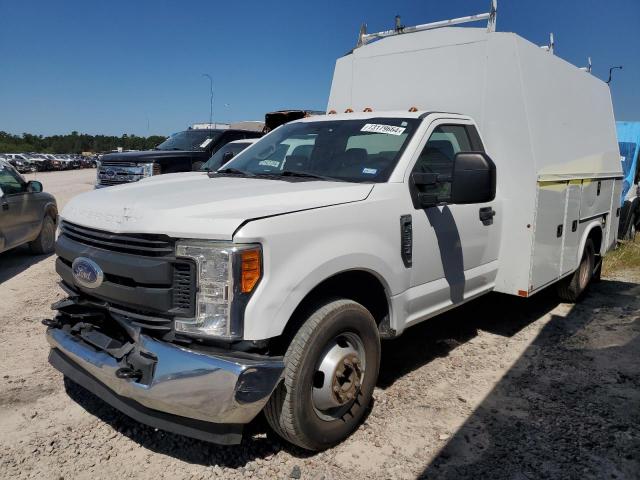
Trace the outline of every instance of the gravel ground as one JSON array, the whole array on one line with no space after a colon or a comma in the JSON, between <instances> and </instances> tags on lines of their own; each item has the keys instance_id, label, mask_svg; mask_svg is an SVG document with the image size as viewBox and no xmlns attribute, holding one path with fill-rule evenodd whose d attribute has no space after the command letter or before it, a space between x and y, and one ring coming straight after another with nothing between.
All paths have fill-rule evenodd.
<instances>
[{"instance_id":1,"label":"gravel ground","mask_svg":"<svg viewBox=\"0 0 640 480\"><path fill-rule=\"evenodd\" d=\"M53 257L31 257L24 248L0 255L0 478L141 478L145 479L256 478L350 479L357 478L501 478L519 480L538 478L640 478L640 270L619 271L595 285L578 306L559 303L549 291L527 300L497 294L486 297L411 329L406 336L383 344L382 368L372 411L361 428L343 444L323 453L309 454L279 441L259 417L249 428L248 438L239 447L220 447L155 430L132 421L74 384L64 385L63 378L47 364L47 348L40 319L52 316L48 306L63 295L56 285ZM38 174L46 189L56 195L61 206L74 194L91 189L95 170Z\"/></svg>"}]
</instances>

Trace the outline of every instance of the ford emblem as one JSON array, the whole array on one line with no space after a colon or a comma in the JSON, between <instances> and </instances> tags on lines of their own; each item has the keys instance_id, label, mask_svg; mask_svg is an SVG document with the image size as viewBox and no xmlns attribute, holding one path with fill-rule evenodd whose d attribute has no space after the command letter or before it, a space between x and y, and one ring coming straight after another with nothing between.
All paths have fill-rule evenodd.
<instances>
[{"instance_id":1,"label":"ford emblem","mask_svg":"<svg viewBox=\"0 0 640 480\"><path fill-rule=\"evenodd\" d=\"M104 273L98 264L92 260L84 257L77 257L72 264L72 274L75 282L79 285L88 288L97 288L102 284L104 277Z\"/></svg>"},{"instance_id":2,"label":"ford emblem","mask_svg":"<svg viewBox=\"0 0 640 480\"><path fill-rule=\"evenodd\" d=\"M111 169L110 169L105 172L106 175L111 177L115 176L115 171Z\"/></svg>"}]
</instances>

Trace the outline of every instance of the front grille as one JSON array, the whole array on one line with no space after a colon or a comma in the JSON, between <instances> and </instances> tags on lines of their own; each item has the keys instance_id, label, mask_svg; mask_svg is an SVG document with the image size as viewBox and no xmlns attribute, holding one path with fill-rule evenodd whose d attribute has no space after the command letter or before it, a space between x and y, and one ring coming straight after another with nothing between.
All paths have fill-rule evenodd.
<instances>
[{"instance_id":1,"label":"front grille","mask_svg":"<svg viewBox=\"0 0 640 480\"><path fill-rule=\"evenodd\" d=\"M117 234L62 221L60 225L61 231L57 247L58 258L56 269L68 287L82 294L82 298L101 304L114 316L118 316L132 325L140 327L152 334L165 332L171 329L174 317L190 318L195 314L197 279L196 265L189 260L175 258L175 240L165 235L143 234ZM104 272L104 283L93 289L78 287L73 276L72 263L77 256L84 256L93 259Z\"/></svg>"},{"instance_id":2,"label":"front grille","mask_svg":"<svg viewBox=\"0 0 640 480\"><path fill-rule=\"evenodd\" d=\"M172 255L174 252L174 241L169 237L164 235L146 234L115 234L96 229L86 227L82 227L62 220L60 228L62 234L77 242L97 248L110 251L139 255L150 257L159 257Z\"/></svg>"},{"instance_id":3,"label":"front grille","mask_svg":"<svg viewBox=\"0 0 640 480\"><path fill-rule=\"evenodd\" d=\"M105 186L124 184L138 181L145 177L144 170L144 165L148 165L149 162L145 163L110 161L106 160L101 163L97 173L98 185ZM159 164L153 162L153 168L152 175L156 175L161 173Z\"/></svg>"}]
</instances>

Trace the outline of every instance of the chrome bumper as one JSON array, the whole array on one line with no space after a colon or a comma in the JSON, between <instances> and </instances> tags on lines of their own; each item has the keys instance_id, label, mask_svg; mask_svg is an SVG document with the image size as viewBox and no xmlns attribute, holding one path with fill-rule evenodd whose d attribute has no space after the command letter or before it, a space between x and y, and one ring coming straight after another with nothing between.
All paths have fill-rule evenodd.
<instances>
[{"instance_id":1,"label":"chrome bumper","mask_svg":"<svg viewBox=\"0 0 640 480\"><path fill-rule=\"evenodd\" d=\"M139 413L150 414L168 414L172 423L192 425L194 421L212 424L241 425L250 422L263 408L281 377L284 365L280 358L232 356L228 354L211 354L185 349L141 334L135 347L156 360L151 379L145 384L126 378L118 378L115 373L125 365L126 357L119 361L104 351L95 348L78 336L58 328L52 327L47 329L47 340L51 347L50 363L64 374L102 398L113 406L143 423L190 436L220 443L238 443L238 436L216 439L215 435L209 438L148 420L122 407L122 401ZM205 426L204 430L216 430Z\"/></svg>"}]
</instances>

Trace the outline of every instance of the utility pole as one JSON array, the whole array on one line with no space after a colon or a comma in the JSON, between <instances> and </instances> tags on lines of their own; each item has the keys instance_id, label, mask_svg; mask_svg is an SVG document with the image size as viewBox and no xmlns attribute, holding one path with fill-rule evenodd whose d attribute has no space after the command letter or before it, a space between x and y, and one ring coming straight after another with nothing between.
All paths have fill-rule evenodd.
<instances>
[{"instance_id":1,"label":"utility pole","mask_svg":"<svg viewBox=\"0 0 640 480\"><path fill-rule=\"evenodd\" d=\"M210 112L209 121L210 127L212 126L213 122L213 104L214 100L213 91L213 81L212 77L208 74L203 74L203 76L208 78L210 82Z\"/></svg>"}]
</instances>

